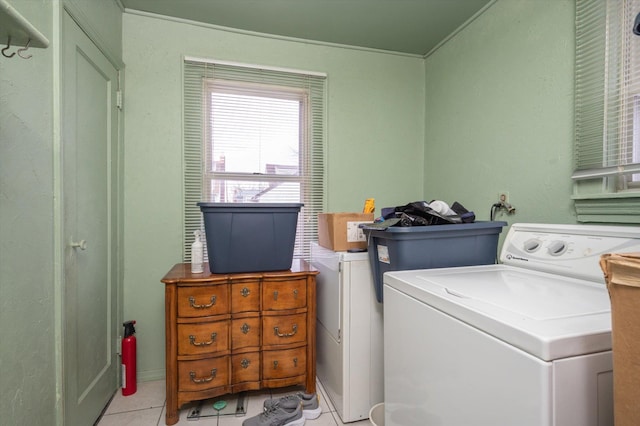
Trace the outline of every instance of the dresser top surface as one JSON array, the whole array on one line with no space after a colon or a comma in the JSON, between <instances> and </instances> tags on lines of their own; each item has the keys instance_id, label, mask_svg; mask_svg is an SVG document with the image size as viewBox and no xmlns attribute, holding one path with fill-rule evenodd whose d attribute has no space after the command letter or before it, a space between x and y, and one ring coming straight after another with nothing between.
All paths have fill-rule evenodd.
<instances>
[{"instance_id":1,"label":"dresser top surface","mask_svg":"<svg viewBox=\"0 0 640 426\"><path fill-rule=\"evenodd\" d=\"M161 282L168 284L179 282L222 282L232 278L253 278L257 279L261 278L303 275L316 275L320 272L304 260L300 259L293 259L291 269L282 271L254 272L250 272L226 274L213 274L209 272L209 267L208 262L204 264L204 273L191 273L191 263L179 263L173 266L162 279Z\"/></svg>"}]
</instances>

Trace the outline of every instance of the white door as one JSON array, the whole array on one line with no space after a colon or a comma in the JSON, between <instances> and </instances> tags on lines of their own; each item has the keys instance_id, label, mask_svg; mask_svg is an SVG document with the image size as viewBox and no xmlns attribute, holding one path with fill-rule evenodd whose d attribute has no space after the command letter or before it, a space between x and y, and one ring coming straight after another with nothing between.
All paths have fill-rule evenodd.
<instances>
[{"instance_id":1,"label":"white door","mask_svg":"<svg viewBox=\"0 0 640 426\"><path fill-rule=\"evenodd\" d=\"M63 309L64 327L63 331L64 419L66 425L92 425L116 390L118 365L117 346L118 325L117 310L117 205L118 111L116 104L118 73L114 67L66 12L63 27L63 79L62 90L63 102L62 127L63 203L65 250Z\"/></svg>"}]
</instances>

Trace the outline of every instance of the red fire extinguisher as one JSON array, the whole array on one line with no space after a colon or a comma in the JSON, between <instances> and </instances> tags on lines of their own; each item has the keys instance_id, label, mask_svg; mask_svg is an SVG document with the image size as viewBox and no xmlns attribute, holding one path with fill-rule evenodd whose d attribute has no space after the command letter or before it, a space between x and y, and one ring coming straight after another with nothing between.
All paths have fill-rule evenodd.
<instances>
[{"instance_id":1,"label":"red fire extinguisher","mask_svg":"<svg viewBox=\"0 0 640 426\"><path fill-rule=\"evenodd\" d=\"M134 325L137 321L128 321L123 324L125 329L124 332L124 337L122 341L122 356L122 395L126 396L134 394L137 390L136 375L136 341Z\"/></svg>"}]
</instances>

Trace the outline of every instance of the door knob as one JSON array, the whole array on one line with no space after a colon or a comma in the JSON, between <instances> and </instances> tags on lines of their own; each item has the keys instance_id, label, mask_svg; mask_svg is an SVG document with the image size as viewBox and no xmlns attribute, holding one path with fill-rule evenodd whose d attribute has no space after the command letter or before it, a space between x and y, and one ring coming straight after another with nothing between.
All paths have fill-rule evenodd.
<instances>
[{"instance_id":1,"label":"door knob","mask_svg":"<svg viewBox=\"0 0 640 426\"><path fill-rule=\"evenodd\" d=\"M74 248L79 248L82 250L86 250L87 246L87 244L86 240L81 240L78 242L71 241L71 247Z\"/></svg>"}]
</instances>

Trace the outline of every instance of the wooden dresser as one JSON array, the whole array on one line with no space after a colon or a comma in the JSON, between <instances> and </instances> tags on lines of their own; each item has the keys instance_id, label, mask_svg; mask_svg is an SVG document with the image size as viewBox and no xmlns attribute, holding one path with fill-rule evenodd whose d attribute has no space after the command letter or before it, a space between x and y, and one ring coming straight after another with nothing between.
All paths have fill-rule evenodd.
<instances>
[{"instance_id":1,"label":"wooden dresser","mask_svg":"<svg viewBox=\"0 0 640 426\"><path fill-rule=\"evenodd\" d=\"M161 281L165 284L166 370L166 425L178 423L180 407L189 402L242 391L298 385L304 385L307 392L315 392L316 368L316 270L302 260L294 260L290 271L226 274L211 274L205 263L205 273L192 274L188 263L176 264Z\"/></svg>"}]
</instances>

